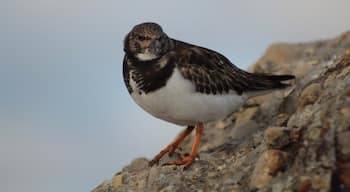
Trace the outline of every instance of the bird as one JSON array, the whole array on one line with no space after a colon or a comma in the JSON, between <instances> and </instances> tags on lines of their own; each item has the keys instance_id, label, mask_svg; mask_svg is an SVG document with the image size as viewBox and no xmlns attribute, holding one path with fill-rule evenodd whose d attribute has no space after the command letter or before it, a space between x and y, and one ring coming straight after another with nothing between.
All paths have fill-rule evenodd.
<instances>
[{"instance_id":1,"label":"bird","mask_svg":"<svg viewBox=\"0 0 350 192\"><path fill-rule=\"evenodd\" d=\"M178 40L172 38L167 35L159 24L152 22L146 22L135 25L125 37L124 42L123 77L127 90L135 102L144 110L159 119L181 126L188 126L173 141L162 150L149 162L150 166L156 165L165 154L172 154L183 140L194 130L196 131L190 154L183 155L178 159L163 164L165 165L178 165L187 168L194 162L197 155L200 141L206 123L217 121L237 110L251 97L267 93L273 90L282 89L291 85L282 81L294 79L294 75L276 75L247 72L237 67L225 56L213 50Z\"/></svg>"}]
</instances>

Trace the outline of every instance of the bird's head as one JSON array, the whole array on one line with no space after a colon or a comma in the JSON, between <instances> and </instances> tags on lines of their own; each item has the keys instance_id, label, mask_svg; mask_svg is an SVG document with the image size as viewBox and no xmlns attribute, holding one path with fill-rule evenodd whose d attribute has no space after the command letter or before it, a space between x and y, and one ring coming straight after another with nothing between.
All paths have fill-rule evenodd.
<instances>
[{"instance_id":1,"label":"bird's head","mask_svg":"<svg viewBox=\"0 0 350 192\"><path fill-rule=\"evenodd\" d=\"M147 22L149 23L142 23L135 26L133 28L126 36L124 42L124 51L131 56L140 61L147 61L159 58L166 53L172 48L173 44L172 40L164 33L160 25L153 23Z\"/></svg>"}]
</instances>

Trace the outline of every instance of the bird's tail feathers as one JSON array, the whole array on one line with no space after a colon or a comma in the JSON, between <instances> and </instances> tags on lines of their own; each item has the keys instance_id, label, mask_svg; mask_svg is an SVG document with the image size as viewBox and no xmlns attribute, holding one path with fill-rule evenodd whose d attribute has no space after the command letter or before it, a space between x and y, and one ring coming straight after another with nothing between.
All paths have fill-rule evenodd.
<instances>
[{"instance_id":1,"label":"bird's tail feathers","mask_svg":"<svg viewBox=\"0 0 350 192\"><path fill-rule=\"evenodd\" d=\"M281 89L285 88L291 85L291 84L287 82L282 82L285 81L295 79L295 76L291 75L276 75L262 74L258 74L254 73L256 74L250 74L254 76L251 80L252 80L251 84L250 91L257 92L267 92L272 90Z\"/></svg>"},{"instance_id":2,"label":"bird's tail feathers","mask_svg":"<svg viewBox=\"0 0 350 192\"><path fill-rule=\"evenodd\" d=\"M268 79L274 81L284 81L288 80L295 79L295 76L293 75L266 75L260 74L263 78Z\"/></svg>"}]
</instances>

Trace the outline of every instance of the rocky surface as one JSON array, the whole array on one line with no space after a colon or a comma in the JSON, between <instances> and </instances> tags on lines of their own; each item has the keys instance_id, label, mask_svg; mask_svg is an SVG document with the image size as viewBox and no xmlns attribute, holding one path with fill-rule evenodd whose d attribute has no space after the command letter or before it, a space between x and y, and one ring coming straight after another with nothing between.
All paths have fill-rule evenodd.
<instances>
[{"instance_id":1,"label":"rocky surface","mask_svg":"<svg viewBox=\"0 0 350 192\"><path fill-rule=\"evenodd\" d=\"M254 65L249 68L249 71L279 74L291 73L296 75L297 79L289 89L278 91L251 99L238 111L218 122L206 126L201 145L199 156L195 163L186 170L173 166L160 166L149 167L147 159L141 158L136 159L118 173L110 180L105 181L92 191L97 192L162 191L179 191L183 192L192 191L292 191L304 192L311 191L350 191L350 31L334 39L308 43L292 44L276 44L269 47L263 57ZM191 138L184 142L179 153L190 150ZM171 157L165 157L163 162L168 161ZM178 157L174 154L173 159Z\"/></svg>"}]
</instances>

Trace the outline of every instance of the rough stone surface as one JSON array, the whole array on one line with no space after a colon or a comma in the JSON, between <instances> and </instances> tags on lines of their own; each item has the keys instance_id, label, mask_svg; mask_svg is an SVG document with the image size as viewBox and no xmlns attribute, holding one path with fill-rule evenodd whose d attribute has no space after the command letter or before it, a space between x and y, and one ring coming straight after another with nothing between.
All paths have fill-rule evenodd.
<instances>
[{"instance_id":1,"label":"rough stone surface","mask_svg":"<svg viewBox=\"0 0 350 192\"><path fill-rule=\"evenodd\" d=\"M281 149L286 146L290 143L290 131L288 128L282 127L270 127L265 130L265 134L264 135L266 144L271 148L277 149Z\"/></svg>"},{"instance_id":2,"label":"rough stone surface","mask_svg":"<svg viewBox=\"0 0 350 192\"><path fill-rule=\"evenodd\" d=\"M301 107L305 107L306 105L310 105L314 103L317 100L321 93L322 88L320 84L318 83L313 83L309 85L302 91L302 92L299 98L299 104L297 104Z\"/></svg>"},{"instance_id":3,"label":"rough stone surface","mask_svg":"<svg viewBox=\"0 0 350 192\"><path fill-rule=\"evenodd\" d=\"M238 111L218 122L208 124L201 143L199 157L187 170L173 166L161 166L147 167L148 159L140 158L135 160L109 180L105 181L92 191L97 192L161 191L165 192L176 191L186 192L193 191L257 191L266 192L295 191L299 192L316 191L350 191L350 41L350 31L333 39L306 43L291 44L281 43L270 46L262 57L256 64L250 67L250 71L279 74L286 73L296 74L297 78L289 89L273 92L269 94L251 99ZM182 151L177 151L177 154L189 151L191 143L191 137L181 145ZM172 159L166 156L163 162ZM173 159L179 156L174 154Z\"/></svg>"},{"instance_id":4,"label":"rough stone surface","mask_svg":"<svg viewBox=\"0 0 350 192\"><path fill-rule=\"evenodd\" d=\"M251 187L256 188L262 188L269 184L269 183L283 168L283 164L285 164L287 159L288 154L285 152L278 150L271 149L266 151L259 157L259 158L256 163L254 170L251 177Z\"/></svg>"}]
</instances>

